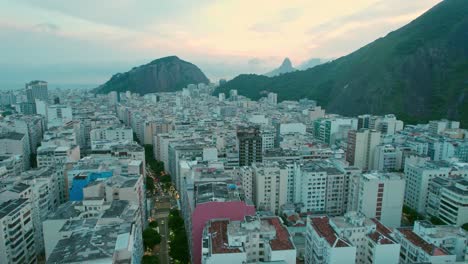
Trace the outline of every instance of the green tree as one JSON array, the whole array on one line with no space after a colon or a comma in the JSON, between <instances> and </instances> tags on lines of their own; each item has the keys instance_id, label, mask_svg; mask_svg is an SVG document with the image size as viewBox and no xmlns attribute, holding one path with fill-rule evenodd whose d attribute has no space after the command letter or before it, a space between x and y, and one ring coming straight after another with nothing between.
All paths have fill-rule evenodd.
<instances>
[{"instance_id":1,"label":"green tree","mask_svg":"<svg viewBox=\"0 0 468 264\"><path fill-rule=\"evenodd\" d=\"M435 225L445 225L445 223L439 218L434 216L430 218L431 223Z\"/></svg>"},{"instance_id":2,"label":"green tree","mask_svg":"<svg viewBox=\"0 0 468 264\"><path fill-rule=\"evenodd\" d=\"M179 212L177 209L172 209L170 212L168 219L168 226L174 233L184 228L184 221Z\"/></svg>"},{"instance_id":3,"label":"green tree","mask_svg":"<svg viewBox=\"0 0 468 264\"><path fill-rule=\"evenodd\" d=\"M462 225L462 228L466 231L468 231L468 223L466 223Z\"/></svg>"},{"instance_id":4,"label":"green tree","mask_svg":"<svg viewBox=\"0 0 468 264\"><path fill-rule=\"evenodd\" d=\"M176 231L174 237L170 242L170 248L169 255L174 259L179 261L184 264L189 263L189 252L187 239L185 229L183 229Z\"/></svg>"},{"instance_id":5,"label":"green tree","mask_svg":"<svg viewBox=\"0 0 468 264\"><path fill-rule=\"evenodd\" d=\"M151 193L153 193L155 189L155 186L153 178L149 176L147 176L146 179L146 190L150 192Z\"/></svg>"},{"instance_id":6,"label":"green tree","mask_svg":"<svg viewBox=\"0 0 468 264\"><path fill-rule=\"evenodd\" d=\"M425 219L423 215L420 214L416 211L409 207L405 205L403 207L403 213L408 220L411 225L417 220L423 220Z\"/></svg>"},{"instance_id":7,"label":"green tree","mask_svg":"<svg viewBox=\"0 0 468 264\"><path fill-rule=\"evenodd\" d=\"M164 163L155 159L153 152L153 146L148 144L147 143L144 147L145 151L145 158L146 162L150 169L154 172L157 177L161 176L162 172L164 172Z\"/></svg>"},{"instance_id":8,"label":"green tree","mask_svg":"<svg viewBox=\"0 0 468 264\"><path fill-rule=\"evenodd\" d=\"M158 226L158 225L157 221L152 221L149 223L149 227L153 228L157 228Z\"/></svg>"},{"instance_id":9,"label":"green tree","mask_svg":"<svg viewBox=\"0 0 468 264\"><path fill-rule=\"evenodd\" d=\"M146 255L142 257L142 262L140 263L145 264L159 264L159 258L156 256L150 255Z\"/></svg>"},{"instance_id":10,"label":"green tree","mask_svg":"<svg viewBox=\"0 0 468 264\"><path fill-rule=\"evenodd\" d=\"M161 237L159 233L155 230L151 228L146 228L143 232L143 243L145 248L147 249L151 249L155 246L159 244L161 241Z\"/></svg>"},{"instance_id":11,"label":"green tree","mask_svg":"<svg viewBox=\"0 0 468 264\"><path fill-rule=\"evenodd\" d=\"M169 243L170 247L169 255L174 259L184 264L189 263L189 251L186 233L183 219L180 215L180 212L176 209L171 209L168 219L168 225L170 229L173 233L173 237Z\"/></svg>"}]
</instances>

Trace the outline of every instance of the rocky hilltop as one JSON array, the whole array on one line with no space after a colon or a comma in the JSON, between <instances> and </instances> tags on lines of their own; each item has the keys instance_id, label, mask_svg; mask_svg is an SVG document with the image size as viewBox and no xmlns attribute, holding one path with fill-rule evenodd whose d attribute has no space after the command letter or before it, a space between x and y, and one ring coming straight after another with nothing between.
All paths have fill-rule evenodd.
<instances>
[{"instance_id":1,"label":"rocky hilltop","mask_svg":"<svg viewBox=\"0 0 468 264\"><path fill-rule=\"evenodd\" d=\"M112 76L110 80L94 90L98 93L107 93L113 91L122 92L129 91L143 95L148 93L163 92L172 92L180 90L190 84L209 83L208 79L200 69L195 65L189 62L180 59L176 56L170 56L157 59L147 64L136 67L125 73L118 73Z\"/></svg>"}]
</instances>

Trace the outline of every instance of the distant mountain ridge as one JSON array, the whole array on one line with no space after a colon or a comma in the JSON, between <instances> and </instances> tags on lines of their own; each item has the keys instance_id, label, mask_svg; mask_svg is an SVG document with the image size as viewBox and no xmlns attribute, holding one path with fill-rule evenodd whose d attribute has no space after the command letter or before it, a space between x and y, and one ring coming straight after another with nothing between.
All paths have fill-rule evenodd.
<instances>
[{"instance_id":1,"label":"distant mountain ridge","mask_svg":"<svg viewBox=\"0 0 468 264\"><path fill-rule=\"evenodd\" d=\"M320 58L310 58L310 59L302 63L298 66L296 67L300 70L305 70L316 66L322 64L328 61Z\"/></svg>"},{"instance_id":2,"label":"distant mountain ridge","mask_svg":"<svg viewBox=\"0 0 468 264\"><path fill-rule=\"evenodd\" d=\"M209 79L205 75L197 66L189 62L180 59L176 56L168 56L153 61L147 64L132 68L130 71L123 73L118 73L112 76L110 80L95 89L95 93L107 93L111 91L123 92L128 91L142 95L149 93L162 92L172 92L180 90L190 84L209 83Z\"/></svg>"},{"instance_id":3,"label":"distant mountain ridge","mask_svg":"<svg viewBox=\"0 0 468 264\"><path fill-rule=\"evenodd\" d=\"M280 75L286 73L292 72L298 70L293 67L291 62L289 58L285 58L280 66L272 71L269 72L264 74L266 76L271 77Z\"/></svg>"},{"instance_id":4,"label":"distant mountain ridge","mask_svg":"<svg viewBox=\"0 0 468 264\"><path fill-rule=\"evenodd\" d=\"M278 100L308 98L316 100L329 111L345 115L353 115L365 113L381 114L386 113L395 113L406 121L412 122L444 117L461 120L465 127L468 123L468 0L445 0L440 3L407 25L371 43L348 55L304 71L297 71L270 78L257 75L240 75L218 88L216 92L226 92L232 89L237 89L239 93L254 99L260 98L265 91L278 93Z\"/></svg>"}]
</instances>

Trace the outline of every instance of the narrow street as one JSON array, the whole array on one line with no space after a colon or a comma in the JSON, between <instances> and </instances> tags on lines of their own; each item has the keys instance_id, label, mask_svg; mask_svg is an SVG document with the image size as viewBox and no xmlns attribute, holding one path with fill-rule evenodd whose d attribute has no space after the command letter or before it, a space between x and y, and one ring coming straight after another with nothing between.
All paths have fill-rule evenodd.
<instances>
[{"instance_id":1,"label":"narrow street","mask_svg":"<svg viewBox=\"0 0 468 264\"><path fill-rule=\"evenodd\" d=\"M171 206L171 197L167 194L163 194L155 196L155 207L152 211L153 216L158 223L159 228L159 232L161 236L161 241L159 249L160 264L166 264L170 263L169 258L168 238L169 238L168 218ZM162 192L157 192L160 193Z\"/></svg>"},{"instance_id":2,"label":"narrow street","mask_svg":"<svg viewBox=\"0 0 468 264\"><path fill-rule=\"evenodd\" d=\"M147 175L153 179L155 184L155 194L153 198L154 206L151 211L152 218L156 220L158 224L159 229L159 233L161 236L161 242L158 247L154 249L153 255L158 256L160 260L160 264L167 264L171 263L169 255L169 236L168 217L171 209L177 204L175 200L168 192L164 192L162 184L158 182L157 178L154 173L149 166L146 169Z\"/></svg>"}]
</instances>

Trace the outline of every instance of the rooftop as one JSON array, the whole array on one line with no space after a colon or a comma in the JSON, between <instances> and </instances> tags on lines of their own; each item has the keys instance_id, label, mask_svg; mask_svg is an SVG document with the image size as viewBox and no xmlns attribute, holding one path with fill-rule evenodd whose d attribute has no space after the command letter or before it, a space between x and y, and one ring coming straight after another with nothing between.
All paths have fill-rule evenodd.
<instances>
[{"instance_id":1,"label":"rooftop","mask_svg":"<svg viewBox=\"0 0 468 264\"><path fill-rule=\"evenodd\" d=\"M433 244L427 242L418 235L417 234L413 232L411 228L399 228L398 231L408 240L413 244L418 247L420 248L428 254L432 256L439 256L448 255L448 253L444 250L438 247Z\"/></svg>"},{"instance_id":2,"label":"rooftop","mask_svg":"<svg viewBox=\"0 0 468 264\"><path fill-rule=\"evenodd\" d=\"M211 244L212 254L238 253L242 251L237 247L231 247L227 246L228 244L227 228L230 221L228 220L221 220L219 221L213 221L210 223L209 232L211 239Z\"/></svg>"},{"instance_id":3,"label":"rooftop","mask_svg":"<svg viewBox=\"0 0 468 264\"><path fill-rule=\"evenodd\" d=\"M290 235L287 229L284 225L282 225L278 217L273 217L269 218L262 218L262 222L266 222L274 227L276 231L276 235L275 239L271 240L270 241L270 245L273 251L274 250L290 250L295 248L293 243L291 242Z\"/></svg>"},{"instance_id":4,"label":"rooftop","mask_svg":"<svg viewBox=\"0 0 468 264\"><path fill-rule=\"evenodd\" d=\"M196 204L198 204L213 201L234 201L241 200L239 196L236 192L237 186L232 184L228 184L225 182L209 182L207 183L199 183L195 185L195 200Z\"/></svg>"},{"instance_id":5,"label":"rooftop","mask_svg":"<svg viewBox=\"0 0 468 264\"><path fill-rule=\"evenodd\" d=\"M21 140L24 136L24 134L15 132L8 132L6 133L0 133L0 139L4 139L17 140Z\"/></svg>"},{"instance_id":6,"label":"rooftop","mask_svg":"<svg viewBox=\"0 0 468 264\"><path fill-rule=\"evenodd\" d=\"M10 200L0 204L0 219L1 219L17 209L22 209L19 207L28 202L28 200L26 199L13 199L15 200Z\"/></svg>"},{"instance_id":7,"label":"rooftop","mask_svg":"<svg viewBox=\"0 0 468 264\"><path fill-rule=\"evenodd\" d=\"M84 263L99 260L112 261L115 251L116 244L118 240L119 234L131 233L131 224L127 223L122 224L113 224L90 227L82 226L82 229L72 233L70 236L59 240L51 254L47 260L47 263Z\"/></svg>"},{"instance_id":8,"label":"rooftop","mask_svg":"<svg viewBox=\"0 0 468 264\"><path fill-rule=\"evenodd\" d=\"M331 226L329 222L329 218L325 216L322 216L318 217L312 217L310 218L311 224L315 231L328 242L331 247L348 247L351 245L348 243L344 240L338 237L335 232Z\"/></svg>"},{"instance_id":9,"label":"rooftop","mask_svg":"<svg viewBox=\"0 0 468 264\"><path fill-rule=\"evenodd\" d=\"M381 245L390 244L397 244L392 240L379 232L373 232L369 234L368 233L368 237L374 241L376 243Z\"/></svg>"}]
</instances>

